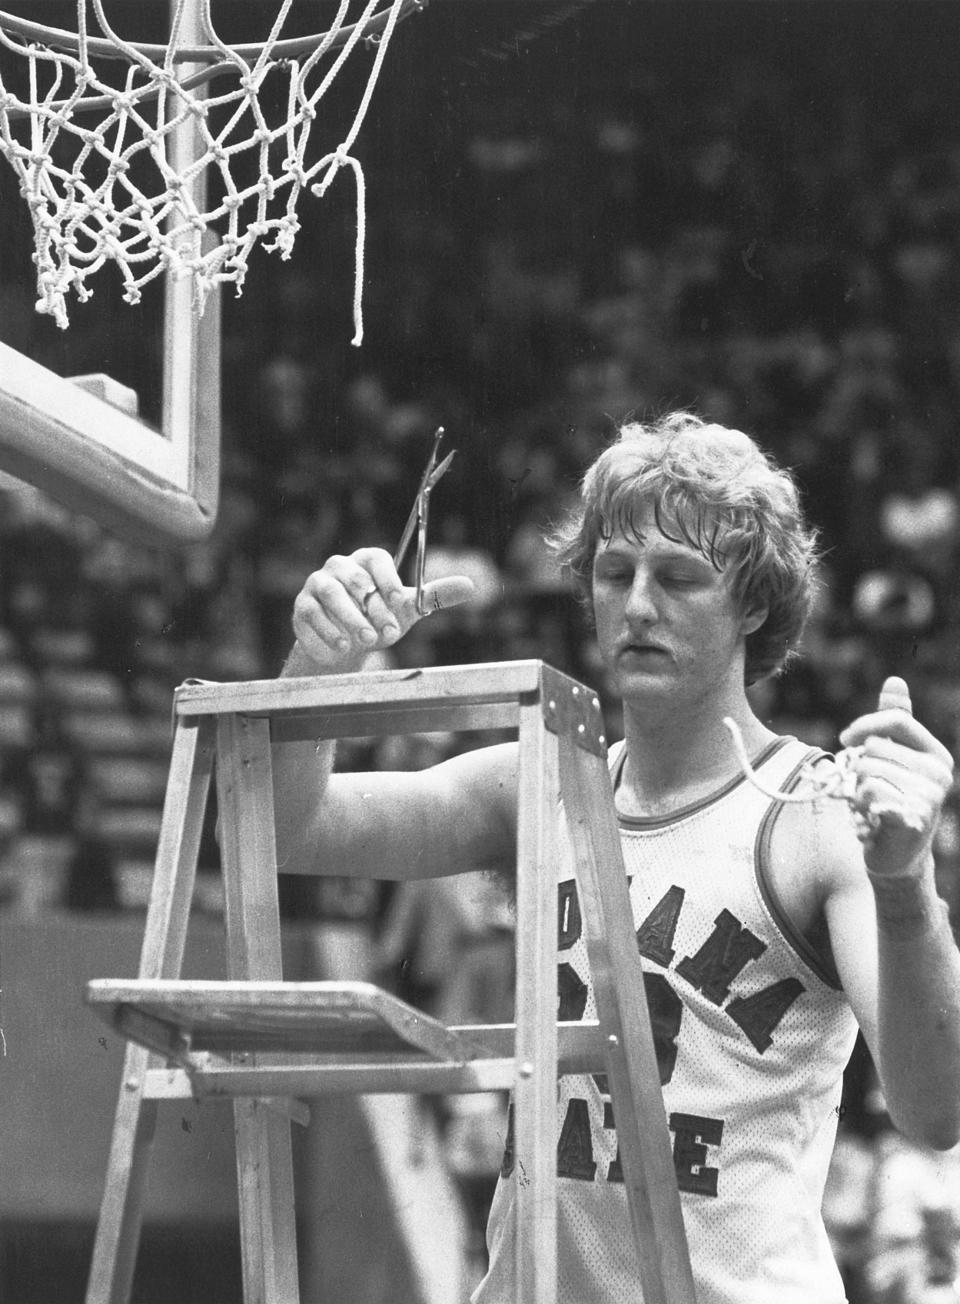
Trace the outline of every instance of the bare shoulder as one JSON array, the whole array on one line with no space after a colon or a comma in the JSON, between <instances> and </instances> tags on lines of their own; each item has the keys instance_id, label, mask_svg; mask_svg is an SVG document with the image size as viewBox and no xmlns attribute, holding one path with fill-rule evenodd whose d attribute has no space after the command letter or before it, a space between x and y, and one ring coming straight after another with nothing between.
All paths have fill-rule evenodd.
<instances>
[{"instance_id":1,"label":"bare shoulder","mask_svg":"<svg viewBox=\"0 0 960 1304\"><path fill-rule=\"evenodd\" d=\"M770 840L770 866L778 894L787 906L795 923L804 929L815 922L838 898L862 893L865 905L870 903L869 886L865 876L862 850L850 811L845 802L835 798L822 797L813 802L785 803L777 813Z\"/></svg>"},{"instance_id":2,"label":"bare shoulder","mask_svg":"<svg viewBox=\"0 0 960 1304\"><path fill-rule=\"evenodd\" d=\"M770 846L770 869L778 896L792 923L823 953L828 950L843 988L871 1048L875 1045L875 1012L878 966L874 899L865 871L863 854L850 810L842 799L822 798L812 803L783 805L777 816Z\"/></svg>"},{"instance_id":3,"label":"bare shoulder","mask_svg":"<svg viewBox=\"0 0 960 1304\"><path fill-rule=\"evenodd\" d=\"M300 867L304 872L321 872L387 879L427 878L485 869L504 873L512 867L515 856L517 779L517 744L508 743L474 749L425 770L332 774L315 829L316 862ZM336 858L342 868L329 868L329 858Z\"/></svg>"}]
</instances>

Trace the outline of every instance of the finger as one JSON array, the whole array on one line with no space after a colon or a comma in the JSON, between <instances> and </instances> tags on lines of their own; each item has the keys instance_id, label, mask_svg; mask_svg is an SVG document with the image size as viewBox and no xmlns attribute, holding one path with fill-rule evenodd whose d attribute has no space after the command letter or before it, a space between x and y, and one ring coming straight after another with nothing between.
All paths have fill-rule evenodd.
<instances>
[{"instance_id":1,"label":"finger","mask_svg":"<svg viewBox=\"0 0 960 1304\"><path fill-rule=\"evenodd\" d=\"M905 767L896 761L874 756L860 756L853 767L858 779L858 791L867 785L881 781L905 798L927 802L937 806L943 799L944 789L940 771L924 773L918 769Z\"/></svg>"},{"instance_id":2,"label":"finger","mask_svg":"<svg viewBox=\"0 0 960 1304\"><path fill-rule=\"evenodd\" d=\"M363 596L360 605L361 611L379 638L387 642L394 642L401 634L400 625L392 610L376 587L370 586Z\"/></svg>"},{"instance_id":3,"label":"finger","mask_svg":"<svg viewBox=\"0 0 960 1304\"><path fill-rule=\"evenodd\" d=\"M912 829L921 832L930 825L936 805L916 791L905 791L898 784L878 775L867 777L858 787L853 808L868 819L872 817L886 825Z\"/></svg>"},{"instance_id":4,"label":"finger","mask_svg":"<svg viewBox=\"0 0 960 1304\"><path fill-rule=\"evenodd\" d=\"M843 748L862 746L873 754L898 755L905 767L927 767L930 760L953 776L953 757L947 747L931 734L928 729L901 708L866 715L855 721L839 735ZM895 752L896 747L903 748L902 752Z\"/></svg>"},{"instance_id":5,"label":"finger","mask_svg":"<svg viewBox=\"0 0 960 1304\"><path fill-rule=\"evenodd\" d=\"M475 586L472 580L465 576L449 576L426 583L423 588L423 606L426 613L448 609L468 601L474 596Z\"/></svg>"},{"instance_id":6,"label":"finger","mask_svg":"<svg viewBox=\"0 0 960 1304\"><path fill-rule=\"evenodd\" d=\"M860 755L853 768L865 771L872 768L875 757L897 765L906 775L917 774L923 775L946 791L953 784L953 759L948 749L931 735L925 734L925 747L922 751L916 747L902 744L889 737L874 733L867 737L859 751Z\"/></svg>"},{"instance_id":7,"label":"finger","mask_svg":"<svg viewBox=\"0 0 960 1304\"><path fill-rule=\"evenodd\" d=\"M849 725L839 736L842 746L851 746L861 744L873 733L889 733L889 723L913 717L912 704L909 688L905 680L897 676L889 676L884 681L880 691L876 710L860 717ZM921 737L916 731L905 734L900 730L904 742Z\"/></svg>"},{"instance_id":8,"label":"finger","mask_svg":"<svg viewBox=\"0 0 960 1304\"><path fill-rule=\"evenodd\" d=\"M351 559L363 568L368 578L365 584L365 590L369 591L370 583L376 588L384 605L394 611L402 603L404 596L404 588L392 556L382 548L359 549Z\"/></svg>"},{"instance_id":9,"label":"finger","mask_svg":"<svg viewBox=\"0 0 960 1304\"><path fill-rule=\"evenodd\" d=\"M879 693L878 707L880 711L899 709L903 710L912 716L913 712L910 691L906 681L896 676L890 676L884 682Z\"/></svg>"},{"instance_id":10,"label":"finger","mask_svg":"<svg viewBox=\"0 0 960 1304\"><path fill-rule=\"evenodd\" d=\"M327 618L323 610L312 596L302 592L295 598L292 623L296 639L308 656L321 663L325 662L331 653L343 654L349 651L351 645L349 639L341 628Z\"/></svg>"},{"instance_id":11,"label":"finger","mask_svg":"<svg viewBox=\"0 0 960 1304\"><path fill-rule=\"evenodd\" d=\"M898 707L891 710L876 711L860 717L849 725L840 735L840 742L844 748L865 744L872 736L882 736L921 752L932 748L935 741L926 729L914 717Z\"/></svg>"},{"instance_id":12,"label":"finger","mask_svg":"<svg viewBox=\"0 0 960 1304\"><path fill-rule=\"evenodd\" d=\"M295 610L300 618L322 638L328 641L333 638L337 646L356 643L369 647L377 641L378 633L362 609L364 600L371 587L370 574L346 558L330 558L322 569L309 576L295 604Z\"/></svg>"},{"instance_id":13,"label":"finger","mask_svg":"<svg viewBox=\"0 0 960 1304\"><path fill-rule=\"evenodd\" d=\"M884 681L879 694L877 710L855 720L840 735L840 742L845 747L863 744L873 735L881 735L895 740L921 753L928 753L936 755L952 764L950 753L929 731L914 718L910 690L905 680L898 676L889 676Z\"/></svg>"}]
</instances>

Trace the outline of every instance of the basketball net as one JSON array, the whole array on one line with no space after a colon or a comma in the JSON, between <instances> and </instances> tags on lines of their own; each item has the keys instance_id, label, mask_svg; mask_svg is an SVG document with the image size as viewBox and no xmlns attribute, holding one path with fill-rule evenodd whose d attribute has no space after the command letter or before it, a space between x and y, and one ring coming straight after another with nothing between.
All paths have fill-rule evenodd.
<instances>
[{"instance_id":1,"label":"basketball net","mask_svg":"<svg viewBox=\"0 0 960 1304\"><path fill-rule=\"evenodd\" d=\"M59 31L0 12L0 45L17 58L0 61L0 149L14 170L33 222L39 312L51 314L63 329L68 325L67 302L71 291L81 303L92 296L87 281L108 261L120 267L125 301L138 303L143 286L163 273L192 277L198 312L215 286L231 282L241 294L251 252L259 244L289 260L300 225L296 208L304 191L321 198L342 169L352 170L357 193L352 344L363 341L362 296L366 216L364 172L352 149L366 115L396 23L427 0L341 0L329 30L312 38L284 39L282 33L295 0L274 0L278 11L266 39L252 46L228 46L214 30L210 0L172 0L168 43L155 47L125 40L110 27L101 0L88 0L99 34L88 31L87 0L77 0L77 32ZM311 138L319 118L319 104L359 45L375 52L351 125L336 147L312 157Z\"/></svg>"}]
</instances>

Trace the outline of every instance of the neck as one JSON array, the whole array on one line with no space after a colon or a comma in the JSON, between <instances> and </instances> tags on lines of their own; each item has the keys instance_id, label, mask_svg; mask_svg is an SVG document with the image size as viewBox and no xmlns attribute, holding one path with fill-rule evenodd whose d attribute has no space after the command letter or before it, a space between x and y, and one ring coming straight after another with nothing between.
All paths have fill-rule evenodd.
<instances>
[{"instance_id":1,"label":"neck","mask_svg":"<svg viewBox=\"0 0 960 1304\"><path fill-rule=\"evenodd\" d=\"M661 813L685 804L716 789L741 771L729 731L722 720L729 715L740 728L748 754L754 755L775 735L756 718L742 691L731 701L713 702L708 710L672 710L658 714L642 706L624 705L624 727L626 754L618 802L623 813Z\"/></svg>"}]
</instances>

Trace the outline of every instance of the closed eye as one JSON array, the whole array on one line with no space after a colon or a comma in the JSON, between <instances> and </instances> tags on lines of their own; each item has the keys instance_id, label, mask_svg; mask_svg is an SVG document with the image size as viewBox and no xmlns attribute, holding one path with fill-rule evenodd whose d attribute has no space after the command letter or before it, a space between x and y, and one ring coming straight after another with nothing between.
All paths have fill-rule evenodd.
<instances>
[{"instance_id":1,"label":"closed eye","mask_svg":"<svg viewBox=\"0 0 960 1304\"><path fill-rule=\"evenodd\" d=\"M709 578L698 573L676 572L668 572L660 575L660 583L666 587L694 587L704 585Z\"/></svg>"},{"instance_id":2,"label":"closed eye","mask_svg":"<svg viewBox=\"0 0 960 1304\"><path fill-rule=\"evenodd\" d=\"M596 573L596 578L599 582L630 587L633 581L633 572L621 567L608 567L598 566Z\"/></svg>"}]
</instances>

